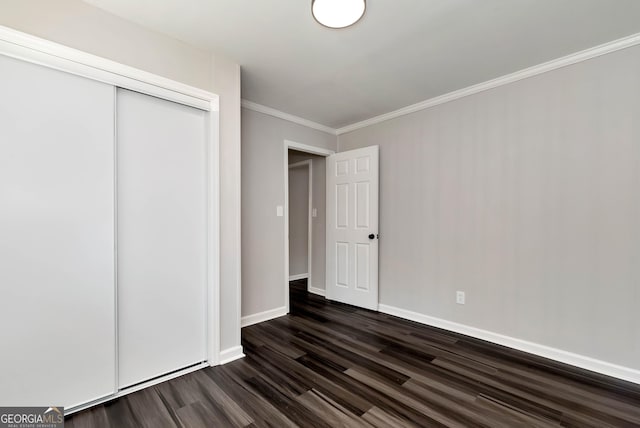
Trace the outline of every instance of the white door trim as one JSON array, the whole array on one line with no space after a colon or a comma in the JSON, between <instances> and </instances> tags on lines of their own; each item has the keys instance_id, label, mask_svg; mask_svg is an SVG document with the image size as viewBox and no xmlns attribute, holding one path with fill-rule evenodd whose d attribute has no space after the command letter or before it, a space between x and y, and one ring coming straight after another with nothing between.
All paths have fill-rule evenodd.
<instances>
[{"instance_id":1,"label":"white door trim","mask_svg":"<svg viewBox=\"0 0 640 428\"><path fill-rule=\"evenodd\" d=\"M288 238L289 230L289 168L288 155L289 149L326 157L336 153L333 150L325 149L288 140L284 140L284 164L283 168L284 174L284 187L285 191L284 204L284 225L283 229L284 243L284 292L286 313L290 312L289 285L289 242ZM311 167L310 165L309 184L310 205L309 212L310 219L309 226L309 273L308 290L311 283L311 262L312 222L311 218L312 212L312 182ZM302 161L311 163L310 159L309 161Z\"/></svg>"},{"instance_id":2,"label":"white door trim","mask_svg":"<svg viewBox=\"0 0 640 428\"><path fill-rule=\"evenodd\" d=\"M286 150L290 149L303 152L312 154L326 157L335 154L336 152L332 150L328 149L321 148L309 145L288 140L284 140Z\"/></svg>"},{"instance_id":3,"label":"white door trim","mask_svg":"<svg viewBox=\"0 0 640 428\"><path fill-rule=\"evenodd\" d=\"M220 252L219 243L219 96L215 94L84 52L2 26L0 26L0 54L112 85L150 95L203 110L208 112L207 123L208 133L207 158L208 182L207 247L209 255L207 269L207 363L212 366L219 364L220 358L219 261Z\"/></svg>"},{"instance_id":4,"label":"white door trim","mask_svg":"<svg viewBox=\"0 0 640 428\"><path fill-rule=\"evenodd\" d=\"M307 273L293 276L289 275L289 281L307 278L307 291L312 283L312 223L313 189L312 182L313 184L313 170L312 159L303 161L294 163L289 165L288 169L301 168L305 167L308 168L308 210L307 223L308 233L307 252L308 250L307 259ZM287 224L289 224L288 209L287 205Z\"/></svg>"}]
</instances>

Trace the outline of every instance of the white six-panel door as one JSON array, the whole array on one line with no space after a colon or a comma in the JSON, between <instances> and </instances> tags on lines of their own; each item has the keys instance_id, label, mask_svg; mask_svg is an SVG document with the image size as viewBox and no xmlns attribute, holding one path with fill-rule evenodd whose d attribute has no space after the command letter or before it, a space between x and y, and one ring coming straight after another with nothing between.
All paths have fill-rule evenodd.
<instances>
[{"instance_id":1,"label":"white six-panel door","mask_svg":"<svg viewBox=\"0 0 640 428\"><path fill-rule=\"evenodd\" d=\"M378 309L378 189L379 185L378 172L378 145L360 149L338 153L327 158L327 255L326 295L328 299L374 310Z\"/></svg>"}]
</instances>

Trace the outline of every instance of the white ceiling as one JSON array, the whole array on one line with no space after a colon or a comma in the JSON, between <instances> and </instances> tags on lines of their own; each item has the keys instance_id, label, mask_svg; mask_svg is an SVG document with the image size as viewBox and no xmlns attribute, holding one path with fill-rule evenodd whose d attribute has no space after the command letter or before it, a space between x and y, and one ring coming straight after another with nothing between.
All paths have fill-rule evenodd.
<instances>
[{"instance_id":1,"label":"white ceiling","mask_svg":"<svg viewBox=\"0 0 640 428\"><path fill-rule=\"evenodd\" d=\"M312 0L84 0L89 3L147 27L200 47L227 55L242 65L242 95L245 99L334 128L338 128L534 65L629 35L640 32L640 0L368 0L366 16L353 27L340 30L327 29L316 23L310 13Z\"/></svg>"}]
</instances>

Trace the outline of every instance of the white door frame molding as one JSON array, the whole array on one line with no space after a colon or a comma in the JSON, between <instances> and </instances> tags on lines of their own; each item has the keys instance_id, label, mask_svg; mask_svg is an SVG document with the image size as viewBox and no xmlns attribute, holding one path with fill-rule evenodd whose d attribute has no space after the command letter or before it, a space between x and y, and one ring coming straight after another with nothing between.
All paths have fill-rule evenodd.
<instances>
[{"instance_id":1,"label":"white door frame molding","mask_svg":"<svg viewBox=\"0 0 640 428\"><path fill-rule=\"evenodd\" d=\"M207 177L208 181L207 198L207 249L208 253L207 276L207 363L202 365L218 366L220 359L219 260L220 253L219 244L220 227L219 202L219 95L106 59L5 27L0 25L0 54L101 82L197 108L207 112ZM179 372L155 379L142 385L147 387L183 373ZM92 402L70 409L64 409L67 414L86 408L98 402ZM130 393L137 388L121 391L100 401L108 400ZM199 367L186 369L192 371Z\"/></svg>"},{"instance_id":2,"label":"white door frame molding","mask_svg":"<svg viewBox=\"0 0 640 428\"><path fill-rule=\"evenodd\" d=\"M288 169L290 170L296 168L308 168L308 207L307 226L308 230L307 251L308 251L307 258L307 273L294 276L289 275L289 281L307 278L307 291L312 283L312 226L313 192L313 167L312 160L308 158L308 160L297 162L293 164L289 164ZM287 223L290 227L289 222L290 218L287 215Z\"/></svg>"},{"instance_id":3,"label":"white door frame molding","mask_svg":"<svg viewBox=\"0 0 640 428\"><path fill-rule=\"evenodd\" d=\"M290 149L320 156L327 157L336 153L334 151L288 140L284 140L284 164L283 168L284 174L284 187L285 191L284 208L284 226L283 230L284 238L284 292L286 313L290 312L289 285L289 241L288 237L289 231L289 172L288 153ZM312 201L311 197L312 193L312 168L310 164L309 185L309 238L308 243L309 247L308 254L309 259L308 263L309 271L308 290L311 283L312 222L311 218L312 212ZM310 159L309 161L302 161L311 163Z\"/></svg>"}]
</instances>

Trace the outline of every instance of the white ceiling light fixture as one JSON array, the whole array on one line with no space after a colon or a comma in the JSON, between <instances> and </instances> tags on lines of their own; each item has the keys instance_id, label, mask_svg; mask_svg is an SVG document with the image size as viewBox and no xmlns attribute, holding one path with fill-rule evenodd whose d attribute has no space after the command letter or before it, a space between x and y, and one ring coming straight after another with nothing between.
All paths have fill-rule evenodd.
<instances>
[{"instance_id":1,"label":"white ceiling light fixture","mask_svg":"<svg viewBox=\"0 0 640 428\"><path fill-rule=\"evenodd\" d=\"M312 13L315 20L322 25L333 29L344 28L353 25L361 19L365 12L366 6L366 0L312 0Z\"/></svg>"}]
</instances>

